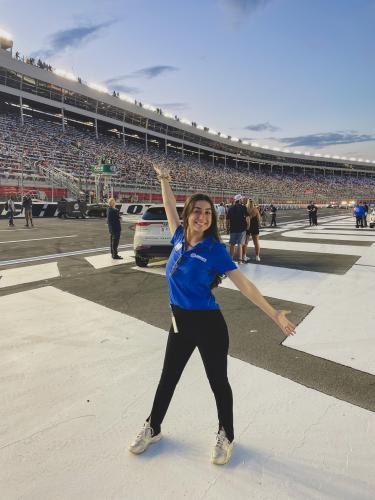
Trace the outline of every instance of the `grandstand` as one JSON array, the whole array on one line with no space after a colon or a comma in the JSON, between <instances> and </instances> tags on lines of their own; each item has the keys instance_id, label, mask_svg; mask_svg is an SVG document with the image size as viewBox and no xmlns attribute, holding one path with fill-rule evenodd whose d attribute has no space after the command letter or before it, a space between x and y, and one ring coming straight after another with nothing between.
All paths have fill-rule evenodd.
<instances>
[{"instance_id":1,"label":"grandstand","mask_svg":"<svg viewBox=\"0 0 375 500\"><path fill-rule=\"evenodd\" d=\"M13 189L18 193L32 190L49 197L66 195L67 187L74 193L74 180L78 190L93 193L95 180L90 167L103 157L116 166L116 172L112 180L114 192L121 198L133 196L137 199L158 199L159 185L150 163L157 161L167 164L173 171L173 188L182 198L188 193L201 190L211 193L217 201L229 199L236 192L248 193L260 203L268 202L303 204L312 198L318 203L355 199L373 200L375 196L375 161L313 155L265 149L180 119L121 95L87 85L79 78L62 76L44 63L12 56L12 47L0 49L0 196ZM65 178L56 174L59 170L66 173Z\"/></svg>"}]
</instances>

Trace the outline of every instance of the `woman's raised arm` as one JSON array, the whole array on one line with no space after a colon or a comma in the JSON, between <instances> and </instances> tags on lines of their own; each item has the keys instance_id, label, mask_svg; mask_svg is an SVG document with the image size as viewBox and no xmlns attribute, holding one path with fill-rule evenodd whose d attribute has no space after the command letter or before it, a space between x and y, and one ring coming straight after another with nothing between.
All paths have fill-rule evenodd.
<instances>
[{"instance_id":1,"label":"woman's raised arm","mask_svg":"<svg viewBox=\"0 0 375 500\"><path fill-rule=\"evenodd\" d=\"M170 179L170 174L168 169L158 164L154 164L153 167L158 176L161 184L163 203L166 212L169 228L172 236L180 224L180 219L176 207L176 200L172 190L169 183Z\"/></svg>"}]
</instances>

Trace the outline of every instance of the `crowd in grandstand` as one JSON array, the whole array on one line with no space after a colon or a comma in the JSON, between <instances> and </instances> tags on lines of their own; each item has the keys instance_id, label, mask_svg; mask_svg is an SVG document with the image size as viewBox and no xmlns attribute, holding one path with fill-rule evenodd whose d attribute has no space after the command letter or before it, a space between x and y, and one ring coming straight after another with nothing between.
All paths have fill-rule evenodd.
<instances>
[{"instance_id":1,"label":"crowd in grandstand","mask_svg":"<svg viewBox=\"0 0 375 500\"><path fill-rule=\"evenodd\" d=\"M81 129L67 125L64 133L60 123L24 116L25 124L21 128L18 116L11 114L1 114L0 119L0 177L17 180L23 175L23 180L41 181L45 178L35 169L36 162L42 161L62 169L79 179L83 187L93 183L92 165L97 163L99 158L105 157L116 166L114 185L125 187L131 185L139 189L157 186L155 174L151 166L152 162L162 162L168 166L173 173L173 187L183 192L202 190L213 193L241 192L269 201L276 199L304 199L314 197L315 201L333 199L341 199L353 194L364 197L372 196L375 184L375 178L306 174L266 173L245 164L225 168L224 164L216 164L206 161L199 162L197 157L182 157L180 153L169 152L166 157L164 150L153 146L149 143L148 152L145 151L144 143L136 144L129 142L124 146L122 138L114 134L112 136L101 134L96 138L94 131Z\"/></svg>"}]
</instances>

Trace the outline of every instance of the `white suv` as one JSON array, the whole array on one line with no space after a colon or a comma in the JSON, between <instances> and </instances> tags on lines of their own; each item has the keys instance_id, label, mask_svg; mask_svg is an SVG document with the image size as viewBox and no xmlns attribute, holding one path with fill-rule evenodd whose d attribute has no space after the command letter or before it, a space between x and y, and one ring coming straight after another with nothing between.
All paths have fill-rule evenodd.
<instances>
[{"instance_id":1,"label":"white suv","mask_svg":"<svg viewBox=\"0 0 375 500\"><path fill-rule=\"evenodd\" d=\"M169 257L173 246L170 244L171 236L164 207L163 205L153 205L146 210L141 220L135 223L135 231L133 245L136 264L140 267L145 267L148 265L150 258L157 257ZM177 205L177 210L181 218L183 209L183 205Z\"/></svg>"}]
</instances>

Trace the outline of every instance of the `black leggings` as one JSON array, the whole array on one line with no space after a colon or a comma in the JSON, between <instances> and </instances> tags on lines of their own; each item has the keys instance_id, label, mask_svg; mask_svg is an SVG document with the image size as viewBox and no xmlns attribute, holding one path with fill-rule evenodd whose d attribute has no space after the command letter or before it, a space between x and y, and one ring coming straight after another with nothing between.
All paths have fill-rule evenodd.
<instances>
[{"instance_id":1,"label":"black leggings","mask_svg":"<svg viewBox=\"0 0 375 500\"><path fill-rule=\"evenodd\" d=\"M149 419L156 435L160 432L160 427L168 408L176 386L187 363L195 348L198 347L210 385L215 397L218 415L219 427L224 429L229 440L232 441L234 437L233 424L233 400L232 391L227 376L227 360L229 341L227 326L220 310L187 310L172 306L178 329L178 333L174 333L172 325L170 329L162 372Z\"/></svg>"}]
</instances>

